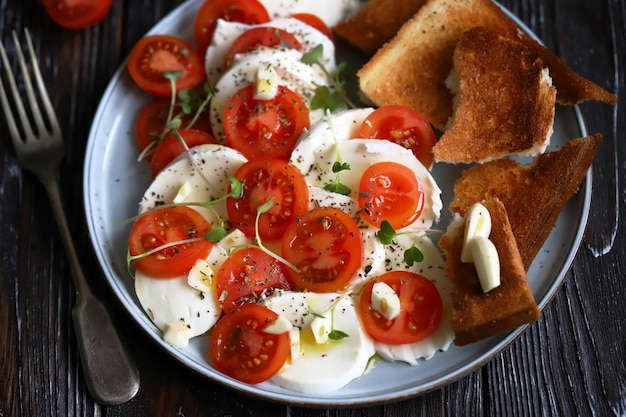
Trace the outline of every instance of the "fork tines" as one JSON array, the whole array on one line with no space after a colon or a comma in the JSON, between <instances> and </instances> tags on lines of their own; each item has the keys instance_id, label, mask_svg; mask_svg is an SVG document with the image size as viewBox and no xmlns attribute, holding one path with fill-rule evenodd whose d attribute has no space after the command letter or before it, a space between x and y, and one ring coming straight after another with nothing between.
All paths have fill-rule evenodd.
<instances>
[{"instance_id":1,"label":"fork tines","mask_svg":"<svg viewBox=\"0 0 626 417\"><path fill-rule=\"evenodd\" d=\"M60 134L60 128L52 105L42 78L29 31L25 28L26 49L23 53L16 31L12 32L14 45L28 104L26 108L21 98L17 81L12 71L5 47L0 42L0 56L7 84L7 87L0 77L0 100L7 122L7 126L15 143L19 137L24 142L31 138L35 138L45 131L49 134ZM46 111L42 115L41 106ZM10 97L6 92L10 91Z\"/></svg>"}]
</instances>

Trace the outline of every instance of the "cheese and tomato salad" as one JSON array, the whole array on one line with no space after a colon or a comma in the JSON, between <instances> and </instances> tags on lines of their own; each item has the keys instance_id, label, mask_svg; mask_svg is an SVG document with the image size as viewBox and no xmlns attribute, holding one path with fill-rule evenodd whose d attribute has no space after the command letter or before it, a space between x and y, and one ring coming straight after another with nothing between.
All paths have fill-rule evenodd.
<instances>
[{"instance_id":1,"label":"cheese and tomato salad","mask_svg":"<svg viewBox=\"0 0 626 417\"><path fill-rule=\"evenodd\" d=\"M454 337L449 324L451 304L442 255L428 235L442 208L441 191L430 173L434 134L429 124L418 114L404 107L350 108L343 103L333 109L313 104L321 91L329 97L340 93L341 86L332 81L337 71L332 34L325 23L333 25L356 5L350 0L325 3L324 15L307 14L306 4L317 11L317 0L292 2L294 10L276 7L277 1L223 0L207 0L196 17L195 45L170 35L152 35L140 40L128 59L129 72L139 87L162 99L149 103L137 116L136 138L142 159L149 160L154 179L139 202L139 214L129 235L129 264L134 267L135 292L142 307L170 345L185 349L191 338L208 333L210 362L215 369L235 379L252 384L268 381L299 392L320 393L337 390L363 375L381 359L414 365L449 347ZM199 118L181 110L182 104L172 107L166 97L194 89L205 80L214 88ZM313 63L302 58L312 53L320 53Z\"/></svg>"}]
</instances>

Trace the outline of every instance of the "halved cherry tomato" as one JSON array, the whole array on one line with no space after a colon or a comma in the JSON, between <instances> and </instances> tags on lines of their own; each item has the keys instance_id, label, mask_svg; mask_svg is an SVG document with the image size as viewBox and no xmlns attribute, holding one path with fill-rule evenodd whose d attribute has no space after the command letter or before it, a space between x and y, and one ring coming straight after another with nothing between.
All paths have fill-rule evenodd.
<instances>
[{"instance_id":1,"label":"halved cherry tomato","mask_svg":"<svg viewBox=\"0 0 626 417\"><path fill-rule=\"evenodd\" d=\"M236 199L231 197L227 198L227 207L229 218L234 226L249 236L255 236L255 223L257 215L257 208L272 199L272 207L266 212L260 215L258 232L261 239L272 241L280 239L286 229L296 216L308 210L308 189L306 181L299 169L286 161L278 159L255 159L243 164L234 175L242 184L242 196Z\"/></svg>"},{"instance_id":2,"label":"halved cherry tomato","mask_svg":"<svg viewBox=\"0 0 626 417\"><path fill-rule=\"evenodd\" d=\"M406 148L412 150L413 153L426 168L431 168L434 157L432 151L436 140L434 132L428 121L418 113L407 107L399 105L390 105L378 108L368 116L360 127L357 136L361 138L369 138L386 139L401 145Z\"/></svg>"},{"instance_id":3,"label":"halved cherry tomato","mask_svg":"<svg viewBox=\"0 0 626 417\"><path fill-rule=\"evenodd\" d=\"M276 321L278 315L266 307L255 304L246 304L239 309L222 317L215 326L211 335L209 346L210 355L214 366L218 371L245 383L254 384L267 380L277 373L282 367L287 359L290 351L290 340L288 332L277 334L267 332L263 330Z\"/></svg>"},{"instance_id":4,"label":"halved cherry tomato","mask_svg":"<svg viewBox=\"0 0 626 417\"><path fill-rule=\"evenodd\" d=\"M156 175L179 155L186 151L179 138L172 134L161 143L153 154L151 161L151 173L154 178ZM214 137L208 133L200 130L192 129L182 129L178 132L184 140L188 148L200 145L217 143Z\"/></svg>"},{"instance_id":5,"label":"halved cherry tomato","mask_svg":"<svg viewBox=\"0 0 626 417\"><path fill-rule=\"evenodd\" d=\"M376 278L365 286L360 299L359 312L365 329L374 339L391 344L403 344L414 343L424 339L432 334L438 327L442 317L443 305L440 294L434 284L424 276L409 271L392 271ZM385 317L371 305L371 298L373 285L378 282L384 282L394 290L400 299L401 311L398 316L390 320Z\"/></svg>"},{"instance_id":6,"label":"halved cherry tomato","mask_svg":"<svg viewBox=\"0 0 626 417\"><path fill-rule=\"evenodd\" d=\"M90 26L102 20L109 11L112 4L112 0L100 0L96 1L90 0L43 0L44 7L51 18L58 24L63 27L70 29L78 29Z\"/></svg>"},{"instance_id":7,"label":"halved cherry tomato","mask_svg":"<svg viewBox=\"0 0 626 417\"><path fill-rule=\"evenodd\" d=\"M424 205L424 192L420 181L412 170L401 164L389 161L374 164L367 168L363 173L360 180L358 202L361 212L361 216L371 225L379 227L383 220L387 220L395 230L404 227L414 222L422 212Z\"/></svg>"},{"instance_id":8,"label":"halved cherry tomato","mask_svg":"<svg viewBox=\"0 0 626 417\"><path fill-rule=\"evenodd\" d=\"M167 121L170 105L170 100L161 99L157 99L148 102L140 111L137 116L135 124L135 138L138 149L141 153L148 146L154 142L158 142L161 138ZM199 117L193 125L194 129L201 130L207 133L211 131L209 117ZM174 108L174 115L179 115L182 121L181 126L184 128L189 128L189 123L193 120L193 115L180 114L178 108ZM156 148L156 146L151 151L146 153L145 159L150 160Z\"/></svg>"},{"instance_id":9,"label":"halved cherry tomato","mask_svg":"<svg viewBox=\"0 0 626 417\"><path fill-rule=\"evenodd\" d=\"M284 264L256 247L236 250L221 266L216 277L216 282L218 297L223 307L224 312L228 314L246 303L254 303L264 296L270 295L276 289L291 289L292 285L284 269Z\"/></svg>"},{"instance_id":10,"label":"halved cherry tomato","mask_svg":"<svg viewBox=\"0 0 626 417\"><path fill-rule=\"evenodd\" d=\"M187 274L195 262L200 258L207 258L213 246L212 242L203 239L204 235L210 231L210 225L199 213L188 207L179 206L151 211L141 216L132 227L129 237L129 251L131 256L141 255L167 244L174 244L155 253L141 257L135 264L136 269L149 276L157 278L169 278ZM196 238L200 240L186 243L176 243Z\"/></svg>"},{"instance_id":11,"label":"halved cherry tomato","mask_svg":"<svg viewBox=\"0 0 626 417\"><path fill-rule=\"evenodd\" d=\"M224 71L230 68L237 54L250 52L262 46L269 47L274 47L279 46L284 49L293 49L302 51L303 47L296 37L287 31L278 28L270 27L257 27L247 30L242 34L232 43L225 56L223 66Z\"/></svg>"},{"instance_id":12,"label":"halved cherry tomato","mask_svg":"<svg viewBox=\"0 0 626 417\"><path fill-rule=\"evenodd\" d=\"M208 0L202 5L197 14L194 26L194 38L199 50L204 53L210 44L218 19L249 24L256 24L265 23L270 21L270 17L264 6L257 0Z\"/></svg>"},{"instance_id":13,"label":"halved cherry tomato","mask_svg":"<svg viewBox=\"0 0 626 417\"><path fill-rule=\"evenodd\" d=\"M171 81L162 74L166 72L181 72L176 81L176 87L177 91L187 88L193 88L199 85L204 79L204 66L203 57L187 41L171 35L149 35L139 40L131 50L128 61L128 69L132 78L138 86L148 93L161 97L170 97L172 93Z\"/></svg>"},{"instance_id":14,"label":"halved cherry tomato","mask_svg":"<svg viewBox=\"0 0 626 417\"><path fill-rule=\"evenodd\" d=\"M320 32L327 36L329 39L334 41L334 37L332 32L323 20L316 15L308 13L296 13L290 16L301 21L316 29Z\"/></svg>"},{"instance_id":15,"label":"halved cherry tomato","mask_svg":"<svg viewBox=\"0 0 626 417\"><path fill-rule=\"evenodd\" d=\"M284 86L279 86L276 96L270 100L255 100L254 95L254 86L250 85L241 89L230 98L225 107L223 114L223 125L227 144L242 153L249 159L273 157L287 160L303 130L310 127L309 110L298 94Z\"/></svg>"},{"instance_id":16,"label":"halved cherry tomato","mask_svg":"<svg viewBox=\"0 0 626 417\"><path fill-rule=\"evenodd\" d=\"M299 269L299 274L290 268L286 268L297 287L315 292L333 292L343 289L355 275L360 267L363 257L363 245L358 227L354 220L345 212L339 209L331 207L320 207L298 216L285 232L281 245L283 257Z\"/></svg>"}]
</instances>

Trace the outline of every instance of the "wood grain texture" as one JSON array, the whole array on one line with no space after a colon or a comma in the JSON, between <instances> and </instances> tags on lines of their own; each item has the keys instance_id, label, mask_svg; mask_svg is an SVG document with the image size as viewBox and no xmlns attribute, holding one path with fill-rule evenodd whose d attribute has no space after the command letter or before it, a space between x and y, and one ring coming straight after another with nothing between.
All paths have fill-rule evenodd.
<instances>
[{"instance_id":1,"label":"wood grain texture","mask_svg":"<svg viewBox=\"0 0 626 417\"><path fill-rule=\"evenodd\" d=\"M38 0L0 0L0 37L12 57L11 31L30 27L45 77L68 143L68 152L62 168L62 190L72 232L87 274L93 277L93 290L105 300L141 370L142 386L136 398L122 406L104 407L93 402L84 384L70 317L74 296L63 248L44 191L33 176L20 170L6 130L6 120L0 118L0 417L55 416L230 416L349 417L462 416L626 416L626 246L620 220L626 216L624 189L626 147L623 87L626 63L626 7L625 0L504 0L500 3L513 12L576 71L618 95L617 106L589 103L581 106L589 133L603 132L605 139L593 169L594 189L592 211L583 245L566 281L538 322L485 366L444 387L421 396L388 404L354 408L308 408L272 403L233 392L188 371L160 350L127 318L101 277L84 224L82 193L82 164L91 122L105 87L136 41L161 18L176 7L183 0L116 0L110 13L99 25L80 31L62 30L49 20Z\"/></svg>"}]
</instances>

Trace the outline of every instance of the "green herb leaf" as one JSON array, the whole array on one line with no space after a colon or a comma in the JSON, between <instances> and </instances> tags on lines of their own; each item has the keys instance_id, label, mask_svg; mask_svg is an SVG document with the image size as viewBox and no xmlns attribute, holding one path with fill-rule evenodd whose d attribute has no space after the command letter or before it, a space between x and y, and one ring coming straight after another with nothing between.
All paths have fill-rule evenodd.
<instances>
[{"instance_id":1,"label":"green herb leaf","mask_svg":"<svg viewBox=\"0 0 626 417\"><path fill-rule=\"evenodd\" d=\"M182 71L164 71L166 72L162 72L161 75L173 82L182 75Z\"/></svg>"},{"instance_id":2,"label":"green herb leaf","mask_svg":"<svg viewBox=\"0 0 626 417\"><path fill-rule=\"evenodd\" d=\"M334 340L340 340L349 337L349 335L341 330L334 329L328 334L329 339Z\"/></svg>"},{"instance_id":3,"label":"green herb leaf","mask_svg":"<svg viewBox=\"0 0 626 417\"><path fill-rule=\"evenodd\" d=\"M228 179L230 183L231 188L230 197L234 198L235 199L240 199L243 194L243 187L241 183L237 178L233 176L229 176Z\"/></svg>"},{"instance_id":4,"label":"green herb leaf","mask_svg":"<svg viewBox=\"0 0 626 417\"><path fill-rule=\"evenodd\" d=\"M342 95L337 92L331 92L328 86L320 86L315 89L315 92L311 100L311 104L310 105L313 110L321 109L333 111L339 108L343 103L343 99Z\"/></svg>"},{"instance_id":5,"label":"green herb leaf","mask_svg":"<svg viewBox=\"0 0 626 417\"><path fill-rule=\"evenodd\" d=\"M302 62L308 65L320 64L323 56L323 46L324 45L320 44L315 47L309 52L304 54L301 59L301 63Z\"/></svg>"},{"instance_id":6,"label":"green herb leaf","mask_svg":"<svg viewBox=\"0 0 626 417\"><path fill-rule=\"evenodd\" d=\"M415 246L410 247L412 248L407 249L404 253L404 261L408 264L406 265L412 266L416 262L421 262L424 260L424 256L422 252Z\"/></svg>"},{"instance_id":7,"label":"green herb leaf","mask_svg":"<svg viewBox=\"0 0 626 417\"><path fill-rule=\"evenodd\" d=\"M331 192L344 195L349 195L351 191L351 189L347 186L346 185L339 182L335 181L324 186L324 189Z\"/></svg>"},{"instance_id":8,"label":"green herb leaf","mask_svg":"<svg viewBox=\"0 0 626 417\"><path fill-rule=\"evenodd\" d=\"M216 227L208 232L205 236L205 240L216 243L223 239L227 234L226 229L223 227Z\"/></svg>"},{"instance_id":9,"label":"green herb leaf","mask_svg":"<svg viewBox=\"0 0 626 417\"><path fill-rule=\"evenodd\" d=\"M182 124L182 119L179 117L175 117L177 118L173 118L170 122L167 123L166 128L169 130L174 131L179 130Z\"/></svg>"},{"instance_id":10,"label":"green herb leaf","mask_svg":"<svg viewBox=\"0 0 626 417\"><path fill-rule=\"evenodd\" d=\"M315 317L321 318L325 318L325 316L313 310L313 308L309 305L307 305L308 312L311 314Z\"/></svg>"},{"instance_id":11,"label":"green herb leaf","mask_svg":"<svg viewBox=\"0 0 626 417\"><path fill-rule=\"evenodd\" d=\"M378 241L383 244L391 244L396 235L396 232L388 220L383 220L379 230L376 234Z\"/></svg>"},{"instance_id":12,"label":"green herb leaf","mask_svg":"<svg viewBox=\"0 0 626 417\"><path fill-rule=\"evenodd\" d=\"M350 164L346 162L335 161L333 165L332 170L333 173L337 173L343 171L350 170Z\"/></svg>"},{"instance_id":13,"label":"green herb leaf","mask_svg":"<svg viewBox=\"0 0 626 417\"><path fill-rule=\"evenodd\" d=\"M257 207L257 213L261 214L264 213L268 212L272 207L273 205L273 198L269 199L269 200L262 204Z\"/></svg>"}]
</instances>

